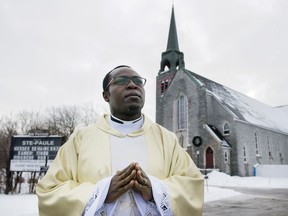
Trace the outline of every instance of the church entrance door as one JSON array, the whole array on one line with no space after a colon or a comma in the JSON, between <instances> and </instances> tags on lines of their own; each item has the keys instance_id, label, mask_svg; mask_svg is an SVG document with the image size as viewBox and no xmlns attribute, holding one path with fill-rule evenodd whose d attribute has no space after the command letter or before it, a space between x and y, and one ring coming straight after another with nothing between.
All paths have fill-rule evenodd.
<instances>
[{"instance_id":1,"label":"church entrance door","mask_svg":"<svg viewBox=\"0 0 288 216\"><path fill-rule=\"evenodd\" d=\"M208 147L206 150L206 168L214 168L213 157L213 151L211 147Z\"/></svg>"}]
</instances>

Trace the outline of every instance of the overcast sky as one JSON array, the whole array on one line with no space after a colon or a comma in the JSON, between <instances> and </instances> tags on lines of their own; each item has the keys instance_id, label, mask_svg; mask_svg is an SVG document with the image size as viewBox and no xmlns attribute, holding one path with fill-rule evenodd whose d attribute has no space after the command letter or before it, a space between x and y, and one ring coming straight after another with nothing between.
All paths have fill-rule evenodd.
<instances>
[{"instance_id":1,"label":"overcast sky","mask_svg":"<svg viewBox=\"0 0 288 216\"><path fill-rule=\"evenodd\" d=\"M102 91L101 87L103 78L108 71L120 64L126 64L132 67L148 80L146 87L146 102L144 110L154 121L155 117L155 79L160 68L161 54L166 48L173 0L98 0L82 1L68 0L64 1L58 0L41 1L37 0L0 0L0 117L6 115L24 110L31 111L43 111L48 107L66 105L82 105L88 103L93 103L97 109L108 109L107 105L102 98ZM270 106L288 105L288 24L288 0L174 0L174 6L180 51L184 52L185 65L187 69L256 99Z\"/></svg>"}]
</instances>

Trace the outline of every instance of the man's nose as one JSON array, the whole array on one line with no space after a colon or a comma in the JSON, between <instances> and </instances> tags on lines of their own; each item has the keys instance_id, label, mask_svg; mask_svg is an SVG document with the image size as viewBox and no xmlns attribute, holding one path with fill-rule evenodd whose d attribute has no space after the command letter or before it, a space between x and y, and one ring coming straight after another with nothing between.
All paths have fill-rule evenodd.
<instances>
[{"instance_id":1,"label":"man's nose","mask_svg":"<svg viewBox=\"0 0 288 216\"><path fill-rule=\"evenodd\" d=\"M130 79L127 85L127 87L133 88L137 88L138 86L134 83L133 79Z\"/></svg>"}]
</instances>

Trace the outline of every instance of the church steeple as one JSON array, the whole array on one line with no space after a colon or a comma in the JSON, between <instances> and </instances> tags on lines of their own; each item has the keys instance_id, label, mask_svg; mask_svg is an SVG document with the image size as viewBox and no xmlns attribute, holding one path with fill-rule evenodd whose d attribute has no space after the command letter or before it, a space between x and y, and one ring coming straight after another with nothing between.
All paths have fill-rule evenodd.
<instances>
[{"instance_id":1,"label":"church steeple","mask_svg":"<svg viewBox=\"0 0 288 216\"><path fill-rule=\"evenodd\" d=\"M185 66L184 59L184 54L181 52L179 50L178 40L177 33L175 18L174 11L174 7L173 5L172 10L168 39L166 51L162 53L162 56L160 69L159 73L165 72L164 71L166 66L168 67L170 71L175 73L177 69L177 67L182 68L186 67Z\"/></svg>"},{"instance_id":2,"label":"church steeple","mask_svg":"<svg viewBox=\"0 0 288 216\"><path fill-rule=\"evenodd\" d=\"M169 32L168 39L167 47L166 51L171 50L177 50L179 51L178 41L176 25L174 11L174 7L172 7L172 12L171 16Z\"/></svg>"}]
</instances>

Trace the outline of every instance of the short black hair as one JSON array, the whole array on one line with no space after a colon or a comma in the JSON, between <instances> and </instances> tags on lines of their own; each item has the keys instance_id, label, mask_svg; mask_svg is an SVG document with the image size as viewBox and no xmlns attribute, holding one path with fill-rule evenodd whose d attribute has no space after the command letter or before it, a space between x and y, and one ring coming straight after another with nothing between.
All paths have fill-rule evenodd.
<instances>
[{"instance_id":1,"label":"short black hair","mask_svg":"<svg viewBox=\"0 0 288 216\"><path fill-rule=\"evenodd\" d=\"M108 84L110 80L110 76L111 72L112 72L116 69L124 67L131 68L130 66L124 65L120 65L116 67L109 71L105 76L103 80L102 85L103 91L106 91L106 87Z\"/></svg>"}]
</instances>

